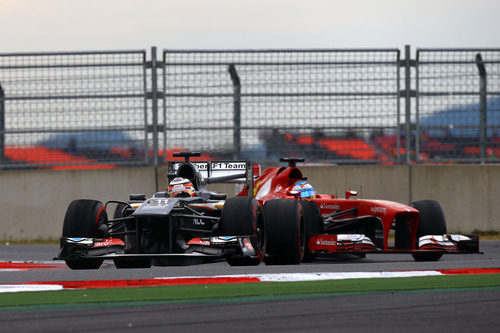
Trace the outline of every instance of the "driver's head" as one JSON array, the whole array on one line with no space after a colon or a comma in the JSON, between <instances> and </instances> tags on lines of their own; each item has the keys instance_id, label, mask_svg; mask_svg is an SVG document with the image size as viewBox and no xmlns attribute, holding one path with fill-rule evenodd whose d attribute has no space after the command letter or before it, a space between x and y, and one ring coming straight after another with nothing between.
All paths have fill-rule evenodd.
<instances>
[{"instance_id":1,"label":"driver's head","mask_svg":"<svg viewBox=\"0 0 500 333\"><path fill-rule=\"evenodd\" d=\"M310 184L305 181L302 180L295 183L291 191L295 191L299 192L301 198L304 199L310 199L316 196L316 193L314 189Z\"/></svg>"},{"instance_id":2,"label":"driver's head","mask_svg":"<svg viewBox=\"0 0 500 333\"><path fill-rule=\"evenodd\" d=\"M169 185L167 189L167 195L170 197L191 197L195 195L195 190L193 185L189 180L185 178L177 177L172 180Z\"/></svg>"}]
</instances>

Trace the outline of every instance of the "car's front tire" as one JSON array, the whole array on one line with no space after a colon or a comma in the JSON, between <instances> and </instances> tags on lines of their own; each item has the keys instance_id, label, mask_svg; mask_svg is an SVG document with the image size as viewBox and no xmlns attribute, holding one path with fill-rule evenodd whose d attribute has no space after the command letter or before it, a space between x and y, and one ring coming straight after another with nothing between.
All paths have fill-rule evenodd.
<instances>
[{"instance_id":1,"label":"car's front tire","mask_svg":"<svg viewBox=\"0 0 500 333\"><path fill-rule=\"evenodd\" d=\"M79 200L75 200L69 205L65 215L62 234L63 237L82 238L89 238L106 237L105 232L108 218L102 202L94 200L81 199ZM70 269L98 269L103 262L103 259L85 258L73 258L71 259L64 260Z\"/></svg>"},{"instance_id":2,"label":"car's front tire","mask_svg":"<svg viewBox=\"0 0 500 333\"><path fill-rule=\"evenodd\" d=\"M306 244L302 207L297 200L287 199L276 199L265 202L263 211L267 242L267 254L264 259L265 263L270 265L281 264L300 264L303 258Z\"/></svg>"},{"instance_id":3,"label":"car's front tire","mask_svg":"<svg viewBox=\"0 0 500 333\"><path fill-rule=\"evenodd\" d=\"M240 266L259 265L263 258L266 250L266 237L264 229L264 224L262 210L258 201L251 197L242 196L226 199L219 224L220 234L224 236L240 236L251 235L256 236L256 240L252 244L256 252L256 258L244 257L231 257L227 258L227 262L232 266Z\"/></svg>"},{"instance_id":4,"label":"car's front tire","mask_svg":"<svg viewBox=\"0 0 500 333\"><path fill-rule=\"evenodd\" d=\"M320 210L317 204L313 201L302 200L300 203L302 207L304 224L305 241L303 262L313 262L316 258L316 254L309 251L308 246L310 240L313 235L323 234L324 230L323 223Z\"/></svg>"},{"instance_id":5,"label":"car's front tire","mask_svg":"<svg viewBox=\"0 0 500 333\"><path fill-rule=\"evenodd\" d=\"M441 235L446 234L446 224L443 210L438 202L434 200L421 200L413 203L412 206L420 212L420 217L417 229L416 240L416 245L418 248L418 241L420 237L428 235ZM443 253L436 253L430 252L428 253L413 253L412 256L417 261L436 261L440 259Z\"/></svg>"}]
</instances>

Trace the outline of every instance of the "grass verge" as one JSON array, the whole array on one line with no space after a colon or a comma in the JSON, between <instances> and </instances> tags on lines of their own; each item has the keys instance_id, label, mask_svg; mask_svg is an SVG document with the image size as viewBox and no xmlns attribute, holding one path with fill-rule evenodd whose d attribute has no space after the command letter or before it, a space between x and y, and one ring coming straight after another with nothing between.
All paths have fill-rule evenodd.
<instances>
[{"instance_id":1,"label":"grass verge","mask_svg":"<svg viewBox=\"0 0 500 333\"><path fill-rule=\"evenodd\" d=\"M238 298L242 301L249 297L268 296L272 298L289 298L293 295L298 295L302 297L328 296L341 295L347 293L390 292L427 290L431 291L448 290L466 290L472 288L487 288L500 289L500 274L479 274L473 275L438 276L403 278L388 278L366 279L334 280L307 282L279 282L195 285L99 289L50 291L44 292L32 292L4 293L0 294L0 310L14 310L18 307L65 304L106 303L112 305L116 302L134 302L138 305L145 302L187 301L192 300L203 302L224 299Z\"/></svg>"}]
</instances>

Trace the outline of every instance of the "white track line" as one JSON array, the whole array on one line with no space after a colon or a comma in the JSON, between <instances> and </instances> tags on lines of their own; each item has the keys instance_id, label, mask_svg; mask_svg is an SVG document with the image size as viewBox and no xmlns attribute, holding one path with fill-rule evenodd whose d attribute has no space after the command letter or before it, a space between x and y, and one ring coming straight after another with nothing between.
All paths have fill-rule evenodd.
<instances>
[{"instance_id":1,"label":"white track line","mask_svg":"<svg viewBox=\"0 0 500 333\"><path fill-rule=\"evenodd\" d=\"M29 284L22 285L24 284L16 285L11 285L5 284L7 285L0 285L0 293L24 292L46 291L49 291L62 290L64 286L55 284L53 285L27 285Z\"/></svg>"},{"instance_id":2,"label":"white track line","mask_svg":"<svg viewBox=\"0 0 500 333\"><path fill-rule=\"evenodd\" d=\"M428 270L430 271L412 271L390 272L353 272L321 273L299 273L277 274L262 274L256 276L263 282L284 282L307 281L332 280L370 278L384 278L407 277L433 276L442 274L441 272Z\"/></svg>"},{"instance_id":3,"label":"white track line","mask_svg":"<svg viewBox=\"0 0 500 333\"><path fill-rule=\"evenodd\" d=\"M207 279L214 280L210 283L228 283L228 280L239 278L248 278L254 280L248 282L288 282L311 281L333 280L354 279L387 278L410 277L436 276L445 275L445 271L431 270L424 270L420 271L398 271L376 272L334 272L302 273L281 273L234 275L202 276L162 277L154 278L150 280L163 280L167 282L169 280L184 280L188 279L196 284L196 280L200 280L200 283L205 283ZM64 282L58 282L43 284L25 284L21 283L17 284L6 284L0 285L0 293L8 292L37 291L60 290L73 287L65 287ZM176 281L172 284L183 284L182 281ZM454 274L469 274L467 273L451 273ZM135 286L145 286L143 284ZM120 280L111 280L114 281L122 281ZM132 278L131 282L135 281Z\"/></svg>"}]
</instances>

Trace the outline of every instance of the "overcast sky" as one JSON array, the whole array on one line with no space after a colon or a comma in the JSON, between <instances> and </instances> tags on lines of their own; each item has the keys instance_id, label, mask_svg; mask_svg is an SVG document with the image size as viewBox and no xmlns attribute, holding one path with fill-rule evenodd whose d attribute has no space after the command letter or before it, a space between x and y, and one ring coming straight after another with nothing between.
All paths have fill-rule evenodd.
<instances>
[{"instance_id":1,"label":"overcast sky","mask_svg":"<svg viewBox=\"0 0 500 333\"><path fill-rule=\"evenodd\" d=\"M403 48L406 43L414 47L500 47L500 0L412 0L331 0L327 1L301 0L256 0L252 1L234 0L65 0L0 0L0 52L135 49L147 49L152 46L163 48L363 48L395 47Z\"/></svg>"}]
</instances>

